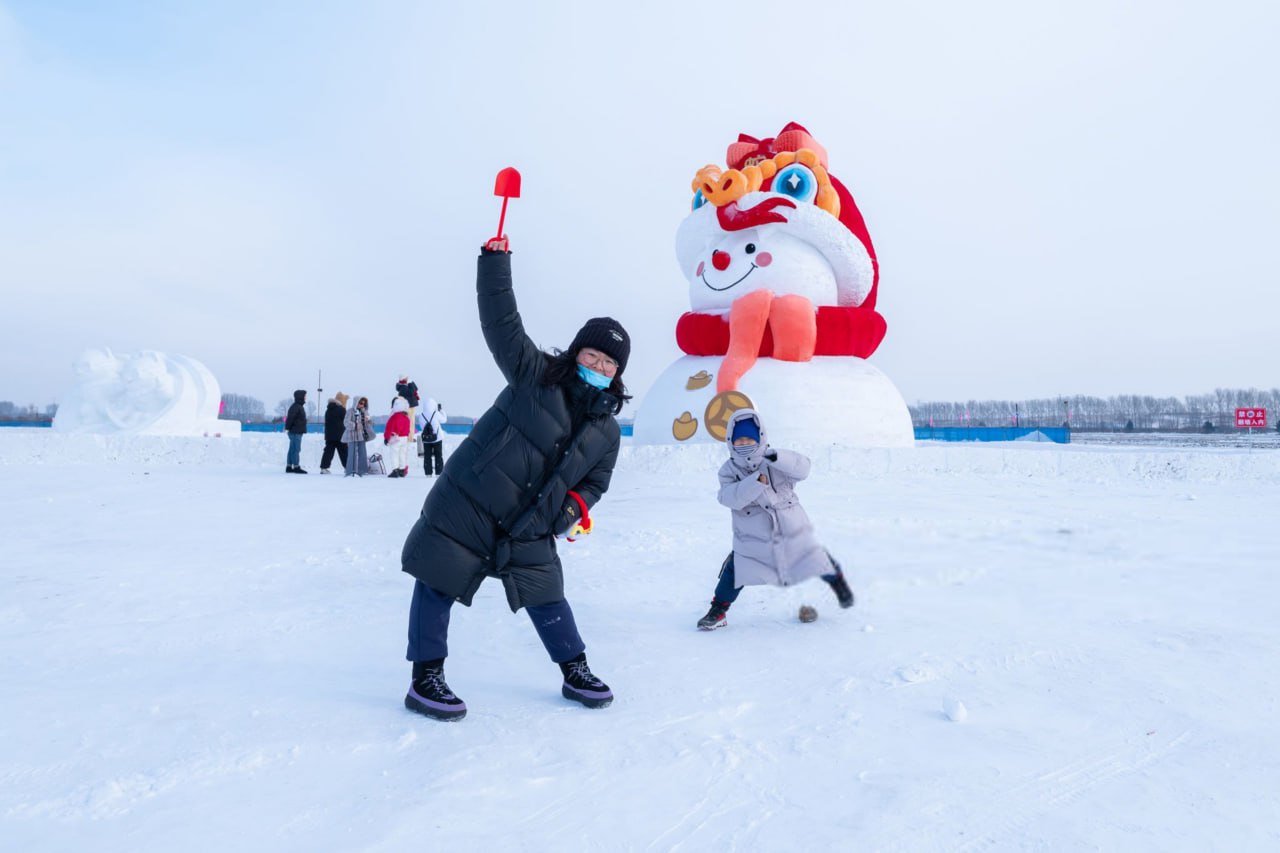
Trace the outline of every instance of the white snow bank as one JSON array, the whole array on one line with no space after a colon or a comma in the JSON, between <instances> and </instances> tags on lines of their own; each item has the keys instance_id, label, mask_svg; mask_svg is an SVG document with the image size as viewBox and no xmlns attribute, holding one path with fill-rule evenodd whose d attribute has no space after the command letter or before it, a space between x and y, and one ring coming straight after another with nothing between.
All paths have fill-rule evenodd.
<instances>
[{"instance_id":1,"label":"white snow bank","mask_svg":"<svg viewBox=\"0 0 1280 853\"><path fill-rule=\"evenodd\" d=\"M1105 480L1280 481L1280 453L1242 449L1190 448L1111 448L1094 445L1083 447L1038 443L1000 443L962 444L924 442L913 448L866 448L819 444L801 444L792 446L812 458L815 473L849 475L863 479L917 474L1072 479L1096 482ZM7 428L0 432L0 465L132 463L190 465L282 465L288 444L284 433L246 433L237 438L119 435L67 435L40 428ZM624 438L618 469L658 473L714 471L726 457L723 445L637 446ZM318 433L303 437L303 467L318 465L324 438ZM462 436L445 436L446 457L459 444ZM381 452L381 441L369 443L369 453Z\"/></svg>"}]
</instances>

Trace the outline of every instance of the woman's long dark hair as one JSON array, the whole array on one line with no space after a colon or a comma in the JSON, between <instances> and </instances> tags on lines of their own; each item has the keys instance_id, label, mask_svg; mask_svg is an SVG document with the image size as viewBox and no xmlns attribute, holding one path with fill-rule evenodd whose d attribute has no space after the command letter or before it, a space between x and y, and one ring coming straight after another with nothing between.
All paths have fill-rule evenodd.
<instances>
[{"instance_id":1,"label":"woman's long dark hair","mask_svg":"<svg viewBox=\"0 0 1280 853\"><path fill-rule=\"evenodd\" d=\"M577 353L558 350L548 353L544 353L548 363L543 375L543 385L563 385L571 381L584 381L577 375ZM614 414L619 414L624 403L632 399L619 376L615 375L605 391L619 400Z\"/></svg>"}]
</instances>

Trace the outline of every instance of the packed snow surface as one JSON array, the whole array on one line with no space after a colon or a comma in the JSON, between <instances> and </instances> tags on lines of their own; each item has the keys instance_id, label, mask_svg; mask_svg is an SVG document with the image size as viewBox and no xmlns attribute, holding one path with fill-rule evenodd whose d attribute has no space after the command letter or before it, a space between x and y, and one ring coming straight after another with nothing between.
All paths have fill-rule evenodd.
<instances>
[{"instance_id":1,"label":"packed snow surface","mask_svg":"<svg viewBox=\"0 0 1280 853\"><path fill-rule=\"evenodd\" d=\"M412 581L399 570L399 550L429 485L417 466L406 480L317 475L320 436L304 438L305 477L285 474L282 434L225 439L60 435L50 430L0 430L1 511L7 548L0 588L0 846L7 850L991 850L1280 850L1279 580L1280 452L1237 449L931 445L886 451L810 446L815 474L797 489L823 540L846 567L858 603L844 612L818 580L794 589L746 588L721 631L696 632L730 542L730 515L714 501L721 447L625 447L590 536L561 546L568 589L593 667L618 695L610 709L591 711L568 702L526 616L508 612L498 583L485 584L473 608L455 607L446 675L471 710L461 723L438 723L406 712L405 626ZM796 611L807 602L822 618L802 625Z\"/></svg>"}]
</instances>

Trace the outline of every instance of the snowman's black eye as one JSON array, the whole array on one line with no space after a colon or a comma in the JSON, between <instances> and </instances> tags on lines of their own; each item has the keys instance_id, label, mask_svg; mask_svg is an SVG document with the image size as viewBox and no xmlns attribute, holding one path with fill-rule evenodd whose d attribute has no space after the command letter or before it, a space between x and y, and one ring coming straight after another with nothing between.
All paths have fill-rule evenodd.
<instances>
[{"instance_id":1,"label":"snowman's black eye","mask_svg":"<svg viewBox=\"0 0 1280 853\"><path fill-rule=\"evenodd\" d=\"M748 254L753 254L756 250L756 246L752 243L748 243L745 247L745 252Z\"/></svg>"}]
</instances>

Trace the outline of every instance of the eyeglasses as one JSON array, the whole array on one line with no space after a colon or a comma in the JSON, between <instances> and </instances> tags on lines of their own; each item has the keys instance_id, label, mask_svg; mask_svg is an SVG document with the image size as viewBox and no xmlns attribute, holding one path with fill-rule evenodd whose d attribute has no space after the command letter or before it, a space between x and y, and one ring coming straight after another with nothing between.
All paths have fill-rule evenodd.
<instances>
[{"instance_id":1,"label":"eyeglasses","mask_svg":"<svg viewBox=\"0 0 1280 853\"><path fill-rule=\"evenodd\" d=\"M591 348L584 348L579 351L578 358L579 363L596 370L611 377L618 370L618 362L607 355Z\"/></svg>"}]
</instances>

